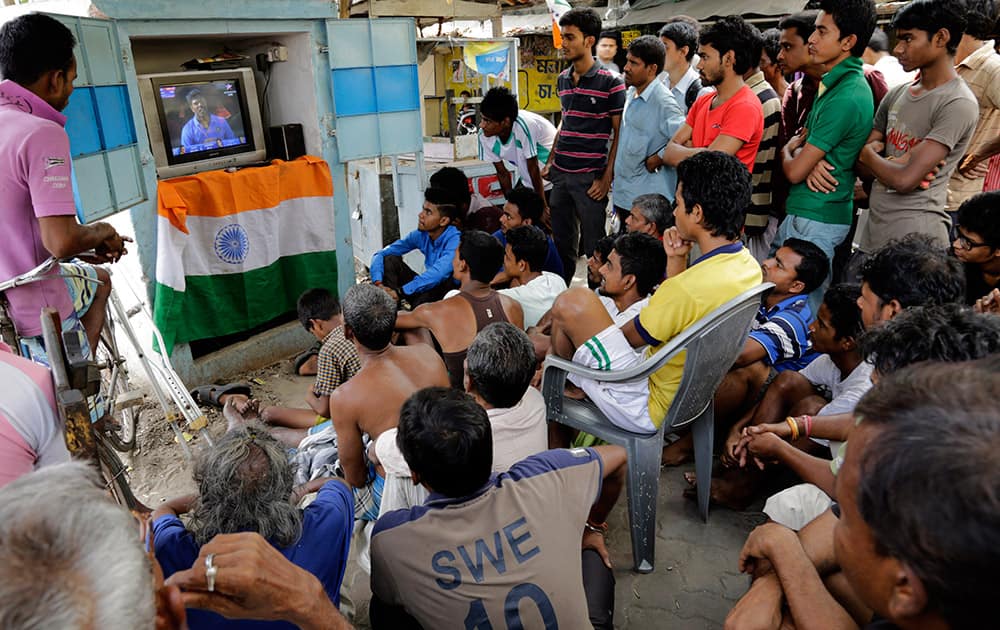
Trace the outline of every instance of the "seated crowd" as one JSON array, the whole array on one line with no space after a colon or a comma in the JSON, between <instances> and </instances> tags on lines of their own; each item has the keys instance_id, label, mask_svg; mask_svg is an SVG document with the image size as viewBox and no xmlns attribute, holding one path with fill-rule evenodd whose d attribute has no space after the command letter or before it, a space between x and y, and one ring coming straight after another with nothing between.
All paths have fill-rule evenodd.
<instances>
[{"instance_id":1,"label":"seated crowd","mask_svg":"<svg viewBox=\"0 0 1000 630\"><path fill-rule=\"evenodd\" d=\"M767 37L740 16L725 17L697 34L688 23L631 42L621 77L592 58L601 22L593 9L575 8L560 19L569 67L559 78L564 108L578 89L606 95L603 113L566 110L560 130L550 133L503 89L484 100L480 153L506 173L499 231L483 231L462 172L439 172L425 192L416 230L374 254L369 277L338 299L323 288L306 291L298 302L300 322L320 343L306 409L261 407L246 388L209 388L199 398L223 408L229 430L198 458L193 474L198 494L168 500L136 524L95 488L91 474L53 445L51 434L25 436L25 416L47 408L45 388L35 387L35 407L0 408L0 437L30 444L38 472L22 461L2 471L0 495L0 627L237 627L237 619L259 619L261 627L348 628L338 610L345 576L358 568L371 577L373 628L614 627L615 580L604 535L627 475L626 450L547 421L540 368L550 355L602 372L633 369L724 304L769 282L746 338L714 397L718 461L709 480L685 474L693 498L696 484L710 484L712 501L741 511L758 501L769 521L752 531L735 562L753 581L727 618L726 628L986 628L1000 545L1000 410L1000 192L969 192L989 139L980 134L982 89L967 86L955 58L991 43L977 21L998 16L993 0L913 0L892 21L903 69L917 72L887 90L881 71L862 62L877 24L873 0L820 1L819 10L789 16ZM610 423L647 436L661 429L681 382L686 358L681 352L645 380L620 382L570 376L564 395L590 401ZM665 438L662 463L677 466L692 456L690 434ZM621 217L621 234L603 234L607 208ZM28 367L2 359L10 378L32 379ZM420 250L425 268L414 271L401 256ZM123 612L107 589L129 593L130 611ZM790 86L770 66L803 72ZM586 279L574 278L581 253L587 254ZM687 76L696 46L700 81ZM351 544L360 546L356 568L347 561ZM597 136L602 158L586 151Z\"/></svg>"}]
</instances>

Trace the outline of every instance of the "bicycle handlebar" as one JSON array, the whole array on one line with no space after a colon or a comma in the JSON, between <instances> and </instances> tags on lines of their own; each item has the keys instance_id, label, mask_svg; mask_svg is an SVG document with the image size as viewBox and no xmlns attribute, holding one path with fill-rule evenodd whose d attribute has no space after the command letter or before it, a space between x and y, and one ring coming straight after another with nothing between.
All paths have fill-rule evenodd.
<instances>
[{"instance_id":1,"label":"bicycle handlebar","mask_svg":"<svg viewBox=\"0 0 1000 630\"><path fill-rule=\"evenodd\" d=\"M60 263L60 259L54 257L50 257L44 262L32 269L1 283L0 284L0 292L24 285L56 277L67 278L78 278L99 285L104 283L102 281L88 276L84 274L62 272L55 274L48 273ZM89 252L81 252L85 255Z\"/></svg>"}]
</instances>

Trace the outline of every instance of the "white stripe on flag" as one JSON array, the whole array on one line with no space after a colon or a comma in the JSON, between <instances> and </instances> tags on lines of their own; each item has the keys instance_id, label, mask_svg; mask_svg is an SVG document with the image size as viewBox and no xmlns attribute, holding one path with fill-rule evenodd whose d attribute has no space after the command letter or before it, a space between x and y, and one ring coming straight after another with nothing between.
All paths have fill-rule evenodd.
<instances>
[{"instance_id":1,"label":"white stripe on flag","mask_svg":"<svg viewBox=\"0 0 1000 630\"><path fill-rule=\"evenodd\" d=\"M178 291L184 291L184 277L241 273L268 266L283 257L316 252L331 251L336 248L333 197L304 197L286 200L274 208L248 211L223 217L187 216L188 235L177 230L163 217L159 217L156 280Z\"/></svg>"}]
</instances>

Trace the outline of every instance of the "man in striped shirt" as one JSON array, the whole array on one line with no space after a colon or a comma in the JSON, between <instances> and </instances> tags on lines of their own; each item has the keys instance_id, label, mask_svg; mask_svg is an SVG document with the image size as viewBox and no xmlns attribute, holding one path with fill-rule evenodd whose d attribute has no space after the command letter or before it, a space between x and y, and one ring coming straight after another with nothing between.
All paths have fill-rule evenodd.
<instances>
[{"instance_id":1,"label":"man in striped shirt","mask_svg":"<svg viewBox=\"0 0 1000 630\"><path fill-rule=\"evenodd\" d=\"M573 277L581 233L584 251L592 253L598 240L604 236L607 199L613 177L619 127L625 100L625 86L622 79L600 65L592 55L594 46L601 31L601 20L597 12L589 8L576 8L567 12L560 20L563 56L573 64L559 75L557 86L562 108L562 122L542 175L553 183L550 201L553 236L563 262L564 276L568 284Z\"/></svg>"},{"instance_id":2,"label":"man in striped shirt","mask_svg":"<svg viewBox=\"0 0 1000 630\"><path fill-rule=\"evenodd\" d=\"M808 329L816 314L809 307L807 298L812 291L823 283L828 274L829 260L821 248L807 241L791 238L770 258L762 263L763 281L775 283L775 287L764 297L743 349L717 391L715 401L717 418L731 422L740 417L747 411L747 405L755 405L778 373L788 370L801 370L819 356L813 351Z\"/></svg>"},{"instance_id":3,"label":"man in striped shirt","mask_svg":"<svg viewBox=\"0 0 1000 630\"><path fill-rule=\"evenodd\" d=\"M744 74L744 82L754 92L761 104L764 118L764 129L752 172L752 200L746 216L743 239L754 258L762 262L767 259L773 239L777 231L782 206L777 203L784 200L774 198L776 177L783 174L780 168L776 170L781 113L781 98L768 82L761 67L764 56L764 38L758 31L760 48L754 47L752 51L753 67Z\"/></svg>"}]
</instances>

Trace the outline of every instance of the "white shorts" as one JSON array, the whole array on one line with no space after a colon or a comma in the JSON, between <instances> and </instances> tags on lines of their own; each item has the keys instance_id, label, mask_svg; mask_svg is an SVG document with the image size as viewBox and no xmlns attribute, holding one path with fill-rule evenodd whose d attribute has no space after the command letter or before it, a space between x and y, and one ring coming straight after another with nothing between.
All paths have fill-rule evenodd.
<instances>
[{"instance_id":1,"label":"white shorts","mask_svg":"<svg viewBox=\"0 0 1000 630\"><path fill-rule=\"evenodd\" d=\"M581 388L600 410L614 425L630 431L641 433L651 433L657 430L650 418L648 408L648 378L634 382L608 383L572 375L567 378L575 385ZM618 326L611 325L581 345L574 354L573 362L593 369L608 370L624 370L642 362L643 356L632 347Z\"/></svg>"},{"instance_id":2,"label":"white shorts","mask_svg":"<svg viewBox=\"0 0 1000 630\"><path fill-rule=\"evenodd\" d=\"M832 499L817 486L810 484L799 484L786 489L768 498L763 511L774 521L796 531L800 530L813 520L823 514L832 504Z\"/></svg>"}]
</instances>

